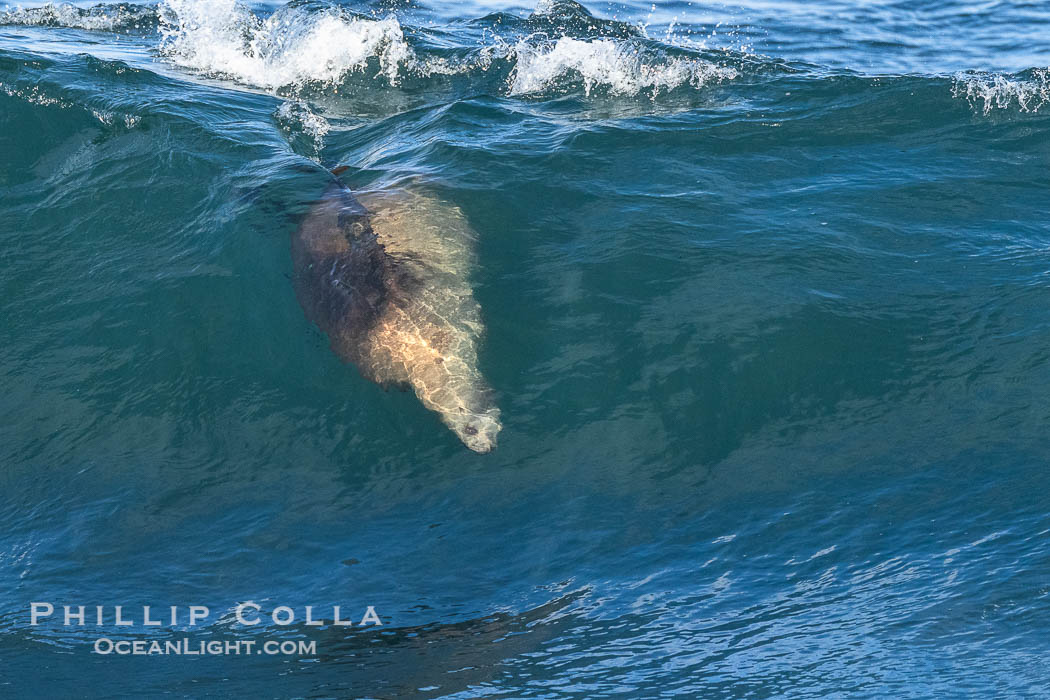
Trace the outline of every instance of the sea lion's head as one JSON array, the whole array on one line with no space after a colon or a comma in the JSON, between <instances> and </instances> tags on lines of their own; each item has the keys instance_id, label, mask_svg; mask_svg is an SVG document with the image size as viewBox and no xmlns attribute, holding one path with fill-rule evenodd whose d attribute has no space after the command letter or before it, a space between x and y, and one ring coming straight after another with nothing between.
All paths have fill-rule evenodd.
<instances>
[{"instance_id":1,"label":"sea lion's head","mask_svg":"<svg viewBox=\"0 0 1050 700\"><path fill-rule=\"evenodd\" d=\"M477 413L462 413L443 416L448 425L468 448L480 454L489 453L496 447L498 434L502 428L499 408L492 407L483 412Z\"/></svg>"}]
</instances>

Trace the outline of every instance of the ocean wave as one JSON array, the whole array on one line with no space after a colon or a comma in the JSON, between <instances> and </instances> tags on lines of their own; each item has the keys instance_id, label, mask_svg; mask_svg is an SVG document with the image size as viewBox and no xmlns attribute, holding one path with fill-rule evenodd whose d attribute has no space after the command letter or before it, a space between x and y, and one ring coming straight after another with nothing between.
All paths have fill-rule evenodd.
<instances>
[{"instance_id":1,"label":"ocean wave","mask_svg":"<svg viewBox=\"0 0 1050 700\"><path fill-rule=\"evenodd\" d=\"M1017 75L963 73L956 75L952 87L952 93L954 97L966 99L974 109L988 115L996 111L1015 110L1025 113L1036 113L1050 102L1050 68L1033 70Z\"/></svg>"},{"instance_id":2,"label":"ocean wave","mask_svg":"<svg viewBox=\"0 0 1050 700\"><path fill-rule=\"evenodd\" d=\"M334 6L311 12L307 7L286 5L263 20L236 0L163 0L161 25L163 54L179 66L204 73L226 77L254 86L271 89L316 82L336 84L349 73L363 71L373 61L378 62L379 72L392 84L397 84L401 64L412 62L414 55L396 18L368 19Z\"/></svg>"},{"instance_id":3,"label":"ocean wave","mask_svg":"<svg viewBox=\"0 0 1050 700\"><path fill-rule=\"evenodd\" d=\"M49 3L43 6L25 9L19 8L0 11L0 25L17 25L55 27L123 33L155 31L158 23L158 13L156 7L126 3L101 4L88 8L77 7L68 3Z\"/></svg>"},{"instance_id":4,"label":"ocean wave","mask_svg":"<svg viewBox=\"0 0 1050 700\"><path fill-rule=\"evenodd\" d=\"M707 84L737 77L736 69L697 58L661 56L647 50L639 43L606 38L585 40L564 36L552 42L544 42L537 45L525 40L517 41L512 50L517 62L510 79L510 94L522 95L545 92L566 81L580 80L586 95L600 87L615 95L635 95L645 92L655 97L660 91L669 91L684 85L700 88Z\"/></svg>"},{"instance_id":5,"label":"ocean wave","mask_svg":"<svg viewBox=\"0 0 1050 700\"><path fill-rule=\"evenodd\" d=\"M396 87L409 78L486 73L497 64L497 73L507 61L505 91L514 95L530 95L557 89L566 91L580 87L586 95L599 88L615 95L655 94L687 85L696 87L736 77L736 70L695 57L668 56L639 39L561 36L554 39L542 31L507 41L495 34L490 44L453 57L421 53L413 47L397 17L368 18L337 7L287 5L262 19L234 0L164 0L162 16L162 53L176 64L203 73L225 77L265 89L299 88L320 83L338 90L351 75L382 79ZM536 11L549 23L556 17L579 24L589 17L576 3L558 4L560 14L551 15L554 6L541 5Z\"/></svg>"},{"instance_id":6,"label":"ocean wave","mask_svg":"<svg viewBox=\"0 0 1050 700\"><path fill-rule=\"evenodd\" d=\"M257 12L238 0L163 0L157 7L122 3L80 8L65 3L3 13L4 23L115 31L152 28L160 31L159 50L164 60L189 71L296 98L321 92L351 96L374 84L423 91L439 87L426 79L459 76L466 91L526 96L575 93L652 97L684 87L698 88L737 77L738 69L726 62L716 63L691 50L665 45L645 37L637 27L613 20L598 19L573 0L542 0L533 13L454 48L436 46L427 30L403 26L395 15L365 16L338 5L292 2L269 13Z\"/></svg>"}]
</instances>

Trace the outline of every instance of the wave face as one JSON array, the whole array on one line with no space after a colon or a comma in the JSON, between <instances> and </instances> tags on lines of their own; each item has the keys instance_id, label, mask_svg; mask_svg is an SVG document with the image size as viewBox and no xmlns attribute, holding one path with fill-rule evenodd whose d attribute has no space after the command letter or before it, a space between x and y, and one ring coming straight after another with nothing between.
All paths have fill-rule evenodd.
<instances>
[{"instance_id":1,"label":"wave face","mask_svg":"<svg viewBox=\"0 0 1050 700\"><path fill-rule=\"evenodd\" d=\"M531 8L483 3L167 0L157 3L45 5L0 10L0 696L37 697L745 697L1025 697L1045 695L1050 450L1046 438L1050 376L1050 203L1050 30L1042 3L953 0L591 4L547 0ZM290 241L339 167L401 265L417 266L438 249L450 291L430 313L466 319L469 348L504 425L494 452L475 456L411 394L383 390L340 361L298 306ZM91 652L98 637L133 640L317 640L316 655L116 659ZM113 625L112 607L182 610L178 626ZM304 607L330 620L335 605L358 620L373 605L383 628L305 625ZM63 626L60 605L108 606L106 623ZM232 610L246 600L263 607L258 627L238 627ZM33 626L27 601L52 601L57 614ZM281 605L297 611L297 623L279 626L266 614ZM208 605L211 619L191 628L187 606ZM423 246L459 231L470 246Z\"/></svg>"}]
</instances>

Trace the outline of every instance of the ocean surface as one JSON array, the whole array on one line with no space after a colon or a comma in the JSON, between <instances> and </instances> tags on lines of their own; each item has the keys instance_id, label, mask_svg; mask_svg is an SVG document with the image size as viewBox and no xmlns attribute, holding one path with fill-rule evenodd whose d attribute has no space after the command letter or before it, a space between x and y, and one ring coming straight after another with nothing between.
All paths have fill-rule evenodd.
<instances>
[{"instance_id":1,"label":"ocean surface","mask_svg":"<svg viewBox=\"0 0 1050 700\"><path fill-rule=\"evenodd\" d=\"M764 0L515 5L431 0L238 4L225 0L165 0L159 4L12 6L0 11L0 697L250 697L255 698L1050 697L1050 5L1040 0ZM478 361L503 416L497 449L473 454L411 392L385 391L339 359L299 306L292 286L291 235L342 164L344 182L359 193L422 187L461 212L477 237L469 283L485 320ZM99 654L98 639L133 641L316 641L307 654ZM62 605L87 606L86 624L64 624ZM240 625L235 610L257 604L259 625ZM32 602L52 604L55 614L32 621ZM211 616L191 626L189 606L207 606ZM291 625L270 617L281 606L293 609ZM142 606L151 606L162 625L145 625ZM358 625L370 605L383 623ZM333 605L355 624L334 625ZM325 625L305 624L307 605ZM134 624L116 625L114 605Z\"/></svg>"}]
</instances>

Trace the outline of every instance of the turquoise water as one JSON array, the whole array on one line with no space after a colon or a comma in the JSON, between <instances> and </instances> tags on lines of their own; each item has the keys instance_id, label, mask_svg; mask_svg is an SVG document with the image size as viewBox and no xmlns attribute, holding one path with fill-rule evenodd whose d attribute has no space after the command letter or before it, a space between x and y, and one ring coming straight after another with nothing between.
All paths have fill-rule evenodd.
<instances>
[{"instance_id":1,"label":"turquoise water","mask_svg":"<svg viewBox=\"0 0 1050 700\"><path fill-rule=\"evenodd\" d=\"M1046 696L1050 585L1050 11L1040 2L788 2L493 5L417 3L253 5L174 0L162 4L11 10L0 16L0 695L12 697L931 697ZM409 392L385 391L339 360L296 302L289 239L337 164L357 192L421 184L461 210L478 237L470 283L485 320L478 361L503 415L497 450L472 454ZM97 640L314 640L314 654L142 656L94 653ZM306 605L330 623L337 604L356 622L373 605L383 626L306 626ZM142 606L179 607L177 624L142 625ZM232 614L246 600L260 605L262 623L246 628ZM88 606L88 625L63 625L62 604ZM44 600L58 612L32 625L29 604ZM282 627L267 614L291 606L298 619ZM209 606L210 618L190 627L188 606ZM131 612L135 625L114 625L113 605Z\"/></svg>"}]
</instances>

